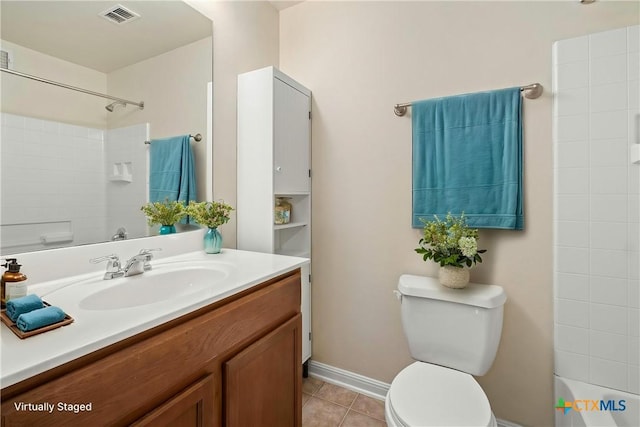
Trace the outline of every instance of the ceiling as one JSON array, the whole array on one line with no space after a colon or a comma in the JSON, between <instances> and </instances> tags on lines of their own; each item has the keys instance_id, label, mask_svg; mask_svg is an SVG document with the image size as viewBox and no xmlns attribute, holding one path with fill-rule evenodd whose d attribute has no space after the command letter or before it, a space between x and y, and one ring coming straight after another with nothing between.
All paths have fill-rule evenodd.
<instances>
[{"instance_id":1,"label":"ceiling","mask_svg":"<svg viewBox=\"0 0 640 427\"><path fill-rule=\"evenodd\" d=\"M11 1L1 0L0 5L0 38L7 41L93 69L107 73L212 35L212 22L182 1L105 1L97 0L75 1ZM117 4L122 5L140 14L142 18L120 25L114 24L98 14Z\"/></svg>"},{"instance_id":2,"label":"ceiling","mask_svg":"<svg viewBox=\"0 0 640 427\"><path fill-rule=\"evenodd\" d=\"M275 0L269 0L270 3L279 11L295 5L303 2L301 1L295 1Z\"/></svg>"}]
</instances>

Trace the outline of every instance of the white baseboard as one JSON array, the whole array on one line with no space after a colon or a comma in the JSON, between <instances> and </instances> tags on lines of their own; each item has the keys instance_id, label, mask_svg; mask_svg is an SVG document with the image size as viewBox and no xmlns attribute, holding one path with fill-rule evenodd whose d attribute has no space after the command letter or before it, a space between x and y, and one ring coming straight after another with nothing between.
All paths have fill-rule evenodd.
<instances>
[{"instance_id":1,"label":"white baseboard","mask_svg":"<svg viewBox=\"0 0 640 427\"><path fill-rule=\"evenodd\" d=\"M310 376L320 379L325 382L340 386L379 400L384 400L391 384L386 383L358 374L325 364L313 360L309 360L308 364ZM498 427L523 427L518 424L497 418L496 420Z\"/></svg>"},{"instance_id":2,"label":"white baseboard","mask_svg":"<svg viewBox=\"0 0 640 427\"><path fill-rule=\"evenodd\" d=\"M357 392L370 397L380 400L384 400L391 384L389 384L376 380L348 371L318 362L311 360L309 362L309 375L322 380L328 383L334 384Z\"/></svg>"},{"instance_id":3,"label":"white baseboard","mask_svg":"<svg viewBox=\"0 0 640 427\"><path fill-rule=\"evenodd\" d=\"M505 420L497 418L496 419L498 427L522 427L521 425Z\"/></svg>"}]
</instances>

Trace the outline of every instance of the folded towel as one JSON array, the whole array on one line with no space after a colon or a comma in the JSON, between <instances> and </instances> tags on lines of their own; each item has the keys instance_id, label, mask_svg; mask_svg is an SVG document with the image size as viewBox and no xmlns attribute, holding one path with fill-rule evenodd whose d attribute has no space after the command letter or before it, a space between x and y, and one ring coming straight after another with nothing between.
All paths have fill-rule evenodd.
<instances>
[{"instance_id":1,"label":"folded towel","mask_svg":"<svg viewBox=\"0 0 640 427\"><path fill-rule=\"evenodd\" d=\"M192 200L196 201L196 186L194 161L189 134L180 136L161 139L155 139L151 141L150 154L149 197L149 202L164 202L166 198L170 201L183 201L186 205ZM185 223L189 221L188 217L180 222Z\"/></svg>"},{"instance_id":2,"label":"folded towel","mask_svg":"<svg viewBox=\"0 0 640 427\"><path fill-rule=\"evenodd\" d=\"M9 300L6 305L6 313L9 318L14 322L15 322L21 314L30 312L31 311L45 307L42 301L36 294L31 294L26 296Z\"/></svg>"},{"instance_id":3,"label":"folded towel","mask_svg":"<svg viewBox=\"0 0 640 427\"><path fill-rule=\"evenodd\" d=\"M39 309L26 313L20 315L17 320L16 325L21 331L26 332L56 323L62 321L66 315L60 308L53 306Z\"/></svg>"},{"instance_id":4,"label":"folded towel","mask_svg":"<svg viewBox=\"0 0 640 427\"><path fill-rule=\"evenodd\" d=\"M464 212L468 225L477 228L523 229L521 94L519 87L422 101L412 104L413 149L413 207L412 224L415 229L424 226L420 219L432 220L434 215L444 219L449 212L455 216Z\"/></svg>"}]
</instances>

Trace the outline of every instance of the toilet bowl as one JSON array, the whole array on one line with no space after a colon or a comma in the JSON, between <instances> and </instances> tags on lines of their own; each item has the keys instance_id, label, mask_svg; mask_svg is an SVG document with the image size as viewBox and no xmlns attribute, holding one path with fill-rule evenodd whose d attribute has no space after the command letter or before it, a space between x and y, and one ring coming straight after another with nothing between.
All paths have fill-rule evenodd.
<instances>
[{"instance_id":1,"label":"toilet bowl","mask_svg":"<svg viewBox=\"0 0 640 427\"><path fill-rule=\"evenodd\" d=\"M453 426L457 427L468 426L497 427L496 420L491 410L488 399L480 386L471 375L448 368L423 362L415 362L403 370L395 377L387 394L385 404L385 419L389 427L408 427Z\"/></svg>"}]
</instances>

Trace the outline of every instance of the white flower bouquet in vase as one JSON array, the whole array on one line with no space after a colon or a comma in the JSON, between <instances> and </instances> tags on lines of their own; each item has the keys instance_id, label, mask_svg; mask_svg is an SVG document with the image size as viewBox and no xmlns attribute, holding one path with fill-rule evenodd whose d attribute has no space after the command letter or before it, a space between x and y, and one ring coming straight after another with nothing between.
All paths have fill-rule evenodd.
<instances>
[{"instance_id":1,"label":"white flower bouquet in vase","mask_svg":"<svg viewBox=\"0 0 640 427\"><path fill-rule=\"evenodd\" d=\"M465 288L469 281L469 268L482 260L481 255L487 250L478 250L478 230L468 228L463 212L458 218L448 213L444 221L435 216L433 221L420 220L424 223L423 236L419 241L419 247L414 250L422 256L424 261L432 260L440 265L439 278L441 284L451 288Z\"/></svg>"}]
</instances>

